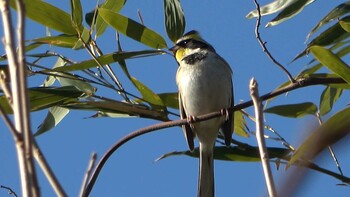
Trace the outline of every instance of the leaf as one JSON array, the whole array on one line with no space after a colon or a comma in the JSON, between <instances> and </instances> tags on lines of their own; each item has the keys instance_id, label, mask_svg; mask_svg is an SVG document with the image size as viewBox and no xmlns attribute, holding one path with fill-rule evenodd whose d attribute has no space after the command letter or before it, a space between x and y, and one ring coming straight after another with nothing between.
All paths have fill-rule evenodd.
<instances>
[{"instance_id":1,"label":"leaf","mask_svg":"<svg viewBox=\"0 0 350 197\"><path fill-rule=\"evenodd\" d=\"M350 31L350 21L348 21L340 20L339 23L342 28L347 32L349 33Z\"/></svg>"},{"instance_id":2,"label":"leaf","mask_svg":"<svg viewBox=\"0 0 350 197\"><path fill-rule=\"evenodd\" d=\"M82 20L83 16L81 3L80 0L70 0L71 6L71 21L73 26L76 30L77 33L82 33L84 28L82 24Z\"/></svg>"},{"instance_id":3,"label":"leaf","mask_svg":"<svg viewBox=\"0 0 350 197\"><path fill-rule=\"evenodd\" d=\"M116 12L119 12L122 8L126 2L126 0L107 0L99 7L106 9ZM98 36L102 35L107 27L107 25L106 23L101 17L98 13L98 11L96 11L95 26L96 32L96 36ZM95 20L93 18L95 14L95 10L92 10L92 11L86 14L85 17L86 22L91 26L92 26L92 22Z\"/></svg>"},{"instance_id":4,"label":"leaf","mask_svg":"<svg viewBox=\"0 0 350 197\"><path fill-rule=\"evenodd\" d=\"M147 118L165 121L169 120L166 113L165 112L161 112L158 110L153 110L143 105L126 103L125 102L115 101L109 100L111 101L95 101L81 102L69 103L66 105L62 105L62 106L70 109L89 110L96 111L100 111L103 113L126 114L132 116Z\"/></svg>"},{"instance_id":5,"label":"leaf","mask_svg":"<svg viewBox=\"0 0 350 197\"><path fill-rule=\"evenodd\" d=\"M65 86L67 87L45 87L29 88L28 90L28 94L30 106L30 110L33 111L41 110L47 108L59 105L70 102L75 101L82 95L83 95L83 92L79 91L74 87L70 86ZM3 95L1 96L0 97L0 105L4 110L7 113L12 113L12 110L8 102L6 97Z\"/></svg>"},{"instance_id":6,"label":"leaf","mask_svg":"<svg viewBox=\"0 0 350 197\"><path fill-rule=\"evenodd\" d=\"M46 2L39 0L24 0L24 2L26 6L26 16L31 19L45 26L67 34L76 34L76 30L75 29L72 25L70 15L66 12ZM10 5L15 9L16 9L16 5L15 0L11 0Z\"/></svg>"},{"instance_id":7,"label":"leaf","mask_svg":"<svg viewBox=\"0 0 350 197\"><path fill-rule=\"evenodd\" d=\"M98 9L99 13L104 20L106 22L114 28L119 32L129 37L150 47L153 48L157 49L166 48L167 46L165 41L164 38L157 33L141 24L131 19L112 11L106 9L100 8Z\"/></svg>"},{"instance_id":8,"label":"leaf","mask_svg":"<svg viewBox=\"0 0 350 197\"><path fill-rule=\"evenodd\" d=\"M164 0L164 7L165 21L165 25L168 37L175 43L183 34L185 29L185 24L186 26L185 20L184 13L179 0Z\"/></svg>"},{"instance_id":9,"label":"leaf","mask_svg":"<svg viewBox=\"0 0 350 197\"><path fill-rule=\"evenodd\" d=\"M178 98L178 93L176 92L172 92L174 93L162 93L157 95L161 98L161 99L164 104L168 107L175 109L178 109L179 108L178 101L179 103Z\"/></svg>"},{"instance_id":10,"label":"leaf","mask_svg":"<svg viewBox=\"0 0 350 197\"><path fill-rule=\"evenodd\" d=\"M345 137L349 133L350 125L350 108L345 108L337 113L312 132L296 151L293 156L292 156L288 165L292 165L293 164L300 159L310 160L314 158L316 155L329 146L335 143Z\"/></svg>"},{"instance_id":11,"label":"leaf","mask_svg":"<svg viewBox=\"0 0 350 197\"><path fill-rule=\"evenodd\" d=\"M303 117L306 115L312 115L316 113L317 112L317 108L316 105L310 102L306 102L304 103L295 104L285 105L281 105L272 107L265 110L263 112L276 114L278 115L293 118L298 118Z\"/></svg>"},{"instance_id":12,"label":"leaf","mask_svg":"<svg viewBox=\"0 0 350 197\"><path fill-rule=\"evenodd\" d=\"M296 1L295 1L280 12L277 17L276 17L269 22L267 23L266 27L274 26L279 24L293 17L299 13L304 9L304 7L313 2L315 1L313 0L298 0Z\"/></svg>"},{"instance_id":13,"label":"leaf","mask_svg":"<svg viewBox=\"0 0 350 197\"><path fill-rule=\"evenodd\" d=\"M344 2L330 11L325 17L321 19L318 23L310 32L307 36L306 40L308 40L311 35L324 25L336 19L338 19L345 14L348 14L350 11L350 3L348 2Z\"/></svg>"},{"instance_id":14,"label":"leaf","mask_svg":"<svg viewBox=\"0 0 350 197\"><path fill-rule=\"evenodd\" d=\"M320 108L319 106L320 115L322 116L326 114L331 111L332 108L334 103L338 100L341 95L343 91L343 89L330 87L331 86L327 86L325 90L322 92L320 100Z\"/></svg>"},{"instance_id":15,"label":"leaf","mask_svg":"<svg viewBox=\"0 0 350 197\"><path fill-rule=\"evenodd\" d=\"M284 9L285 8L294 2L296 1L294 0L275 0L275 1L266 5L260 7L261 16L272 14ZM256 10L254 10L250 12L246 15L246 18L250 19L254 17L258 17L258 11Z\"/></svg>"},{"instance_id":16,"label":"leaf","mask_svg":"<svg viewBox=\"0 0 350 197\"><path fill-rule=\"evenodd\" d=\"M142 95L142 99L148 103L155 109L166 111L166 108L162 101L162 99L150 89L142 83L135 78L136 77L132 77L130 78L132 82L141 94Z\"/></svg>"},{"instance_id":17,"label":"leaf","mask_svg":"<svg viewBox=\"0 0 350 197\"><path fill-rule=\"evenodd\" d=\"M142 51L122 52L116 52L104 55L97 57L97 59L102 65L109 64L123 60L128 59L142 57L156 55L163 54L166 52L159 50L142 50ZM92 68L99 66L97 62L93 59L89 60L88 60L75 64L74 64L67 66L54 69L56 71L62 71L67 72L71 71L82 70ZM43 70L46 72L52 71L50 70Z\"/></svg>"},{"instance_id":18,"label":"leaf","mask_svg":"<svg viewBox=\"0 0 350 197\"><path fill-rule=\"evenodd\" d=\"M68 48L79 49L75 47L77 42L79 41L78 37L76 35L72 35L63 34L56 36L51 36L39 38L33 39L29 41L34 43L31 44L47 44L62 47Z\"/></svg>"},{"instance_id":19,"label":"leaf","mask_svg":"<svg viewBox=\"0 0 350 197\"><path fill-rule=\"evenodd\" d=\"M245 147L230 147L216 146L214 152L214 159L219 160L229 161L250 162L257 162L261 161L258 147L251 147L253 146ZM287 154L290 153L290 150L282 148L277 148L267 147L267 151L270 159L275 158L277 158L284 159ZM198 148L195 148L193 152L189 151L174 152L168 153L165 154L159 157L156 161L166 158L170 156L183 155L185 155L198 158L199 156L199 152Z\"/></svg>"},{"instance_id":20,"label":"leaf","mask_svg":"<svg viewBox=\"0 0 350 197\"><path fill-rule=\"evenodd\" d=\"M38 128L37 132L33 135L37 136L44 133L57 126L69 112L69 109L64 108L56 106L50 108L47 115L44 120L40 125Z\"/></svg>"},{"instance_id":21,"label":"leaf","mask_svg":"<svg viewBox=\"0 0 350 197\"><path fill-rule=\"evenodd\" d=\"M325 48L318 46L312 46L311 48L310 46L310 51L319 62L335 73L341 77L349 84L350 84L350 69L347 65L347 64L342 61L339 57L334 54L329 50Z\"/></svg>"},{"instance_id":22,"label":"leaf","mask_svg":"<svg viewBox=\"0 0 350 197\"><path fill-rule=\"evenodd\" d=\"M246 128L246 121L241 110L237 110L239 111L235 111L234 118L234 133L240 136L245 137L249 137L249 135L245 128Z\"/></svg>"}]
</instances>

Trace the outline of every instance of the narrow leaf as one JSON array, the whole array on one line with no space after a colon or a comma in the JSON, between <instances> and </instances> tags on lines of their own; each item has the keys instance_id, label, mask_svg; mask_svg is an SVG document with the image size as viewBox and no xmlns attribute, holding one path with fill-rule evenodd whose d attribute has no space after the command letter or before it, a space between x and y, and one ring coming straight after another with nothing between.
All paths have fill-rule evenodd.
<instances>
[{"instance_id":1,"label":"narrow leaf","mask_svg":"<svg viewBox=\"0 0 350 197\"><path fill-rule=\"evenodd\" d=\"M83 29L84 29L82 23L83 17L82 8L80 0L70 0L71 6L71 21L73 26L76 30L77 33L82 33Z\"/></svg>"},{"instance_id":2,"label":"narrow leaf","mask_svg":"<svg viewBox=\"0 0 350 197\"><path fill-rule=\"evenodd\" d=\"M236 147L228 147L216 146L214 152L214 159L219 160L227 161L250 162L257 162L261 161L258 147L249 147L245 148L241 147L234 146ZM267 150L270 159L277 158L281 159L285 159L285 157L289 152L290 154L290 150L282 148L278 148L268 147ZM168 153L165 154L159 157L156 161L172 156L181 155L185 155L198 158L199 156L199 152L198 148L195 148L193 152L189 151L174 152Z\"/></svg>"},{"instance_id":3,"label":"narrow leaf","mask_svg":"<svg viewBox=\"0 0 350 197\"><path fill-rule=\"evenodd\" d=\"M37 136L44 133L57 126L64 118L69 112L69 109L64 108L56 106L50 108L46 117L43 122L42 122L38 128L37 133L36 131L35 136Z\"/></svg>"},{"instance_id":4,"label":"narrow leaf","mask_svg":"<svg viewBox=\"0 0 350 197\"><path fill-rule=\"evenodd\" d=\"M322 125L312 132L296 151L290 160L289 165L291 165L300 159L310 160L314 158L316 155L329 146L335 143L345 137L349 133L350 125L350 108L345 108L337 113L326 121Z\"/></svg>"},{"instance_id":5,"label":"narrow leaf","mask_svg":"<svg viewBox=\"0 0 350 197\"><path fill-rule=\"evenodd\" d=\"M278 115L287 117L296 118L304 117L306 115L312 115L316 113L317 112L317 108L315 104L309 102L305 102L305 103L294 104L286 105L281 105L272 107L265 110L263 112L276 114Z\"/></svg>"},{"instance_id":6,"label":"narrow leaf","mask_svg":"<svg viewBox=\"0 0 350 197\"><path fill-rule=\"evenodd\" d=\"M79 41L78 37L75 35L69 35L63 34L61 35L55 36L51 36L39 38L33 39L29 41L34 43L32 44L47 44L61 47L79 49L75 47L77 42Z\"/></svg>"},{"instance_id":7,"label":"narrow leaf","mask_svg":"<svg viewBox=\"0 0 350 197\"><path fill-rule=\"evenodd\" d=\"M336 102L341 95L343 91L343 89L330 87L331 86L327 86L323 92L322 92L320 100L320 108L319 106L320 115L322 116L326 114L331 111L332 108L334 103Z\"/></svg>"},{"instance_id":8,"label":"narrow leaf","mask_svg":"<svg viewBox=\"0 0 350 197\"><path fill-rule=\"evenodd\" d=\"M102 65L109 64L123 60L128 59L140 57L150 56L155 55L164 54L164 51L158 50L144 50L142 51L122 52L117 52L104 55L97 57L98 63L99 61ZM88 60L75 64L74 64L67 66L54 69L56 71L63 71L67 72L71 71L82 70L92 68L99 66L97 62L93 59L89 60ZM45 72L51 71L49 70L45 70Z\"/></svg>"},{"instance_id":9,"label":"narrow leaf","mask_svg":"<svg viewBox=\"0 0 350 197\"><path fill-rule=\"evenodd\" d=\"M236 134L243 137L249 137L249 135L247 131L246 130L246 121L243 114L241 110L239 110L234 112L234 130L235 134Z\"/></svg>"},{"instance_id":10,"label":"narrow leaf","mask_svg":"<svg viewBox=\"0 0 350 197\"><path fill-rule=\"evenodd\" d=\"M318 46L311 46L310 51L318 61L329 69L333 72L341 77L349 84L350 84L350 70L349 66L338 57L329 50L325 48Z\"/></svg>"},{"instance_id":11,"label":"narrow leaf","mask_svg":"<svg viewBox=\"0 0 350 197\"><path fill-rule=\"evenodd\" d=\"M176 92L172 93L162 93L157 95L161 98L161 99L164 104L168 107L175 109L178 109L179 108L178 103L179 105L178 97L178 93Z\"/></svg>"},{"instance_id":12,"label":"narrow leaf","mask_svg":"<svg viewBox=\"0 0 350 197\"><path fill-rule=\"evenodd\" d=\"M157 33L141 24L131 19L112 11L106 9L100 8L98 9L99 13L104 20L106 22L114 28L119 32L129 37L150 47L153 48L157 49L166 48L167 46L165 41L164 38Z\"/></svg>"},{"instance_id":13,"label":"narrow leaf","mask_svg":"<svg viewBox=\"0 0 350 197\"><path fill-rule=\"evenodd\" d=\"M39 0L24 0L24 2L26 6L26 13L27 17L45 26L67 34L76 34L76 29L72 26L71 19L70 15L66 12L46 2ZM16 9L16 5L15 0L11 0L10 3L11 6Z\"/></svg>"},{"instance_id":14,"label":"narrow leaf","mask_svg":"<svg viewBox=\"0 0 350 197\"><path fill-rule=\"evenodd\" d=\"M165 25L168 37L175 43L177 39L181 37L183 35L185 28L185 20L184 13L183 11L179 0L164 0L164 7L165 21Z\"/></svg>"}]
</instances>

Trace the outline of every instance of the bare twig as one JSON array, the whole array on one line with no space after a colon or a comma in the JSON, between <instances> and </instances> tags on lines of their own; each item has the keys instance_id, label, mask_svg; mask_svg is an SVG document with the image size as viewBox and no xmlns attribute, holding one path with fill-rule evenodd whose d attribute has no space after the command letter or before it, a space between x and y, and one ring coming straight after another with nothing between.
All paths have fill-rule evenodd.
<instances>
[{"instance_id":1,"label":"bare twig","mask_svg":"<svg viewBox=\"0 0 350 197\"><path fill-rule=\"evenodd\" d=\"M94 153L91 155L91 159L90 159L88 167L83 180L81 188L80 195L78 196L82 197L84 194L85 189L88 183L88 181L91 175L92 170L95 165L96 157L97 159L97 155L98 154Z\"/></svg>"},{"instance_id":2,"label":"bare twig","mask_svg":"<svg viewBox=\"0 0 350 197\"><path fill-rule=\"evenodd\" d=\"M29 107L28 100L26 74L25 70L24 41L25 17L25 6L22 0L16 1L18 17L17 37L18 41L18 53L15 52L16 47L12 19L8 0L2 0L0 5L3 22L5 48L7 55L11 80L11 86L14 116L15 127L21 136L16 143L16 147L20 169L22 192L23 196L39 196L39 191L33 158L32 143L32 136L30 128Z\"/></svg>"},{"instance_id":3,"label":"bare twig","mask_svg":"<svg viewBox=\"0 0 350 197\"><path fill-rule=\"evenodd\" d=\"M265 177L265 179L268 191L270 197L275 197L277 196L270 165L268 153L266 147L264 135L264 128L262 108L262 104L260 99L259 98L258 85L255 79L253 77L250 82L249 88L250 90L250 94L254 104L254 108L256 120L256 135L257 141L259 148L260 156L262 164Z\"/></svg>"},{"instance_id":4,"label":"bare twig","mask_svg":"<svg viewBox=\"0 0 350 197\"><path fill-rule=\"evenodd\" d=\"M8 190L8 194L13 195L15 197L17 197L17 195L11 188L6 186L0 185L0 188L4 188L4 189Z\"/></svg>"},{"instance_id":5,"label":"bare twig","mask_svg":"<svg viewBox=\"0 0 350 197\"><path fill-rule=\"evenodd\" d=\"M255 30L256 37L263 50L263 51L271 61L284 71L288 77L290 82L294 83L295 81L295 80L286 68L274 58L267 48L266 46L266 42L262 41L259 30L261 22L261 13L260 6L257 0L254 0L258 14Z\"/></svg>"},{"instance_id":6,"label":"bare twig","mask_svg":"<svg viewBox=\"0 0 350 197\"><path fill-rule=\"evenodd\" d=\"M187 119L183 119L181 120L177 120L165 122L153 125L140 129L129 134L120 140L111 147L103 156L98 163L93 172L86 188L83 195L84 197L89 195L98 177L98 176L104 165L112 154L120 147L127 142L139 136L158 130L175 126L183 125L188 123ZM343 79L339 78L307 78L299 81L299 82L291 84L273 92L271 92L260 97L260 100L266 100L285 93L286 92L303 87L314 85L317 85L331 83L347 83ZM193 122L199 122L211 119L217 117L224 115L220 112L213 112L203 115L197 116ZM247 102L236 105L232 108L228 109L229 113L249 107L253 105L253 101L247 101Z\"/></svg>"},{"instance_id":7,"label":"bare twig","mask_svg":"<svg viewBox=\"0 0 350 197\"><path fill-rule=\"evenodd\" d=\"M42 153L38 145L34 139L33 144L34 152L34 156L39 165L44 173L50 184L55 192L57 196L62 197L66 197L68 196L59 182L57 178L54 174L46 159Z\"/></svg>"},{"instance_id":8,"label":"bare twig","mask_svg":"<svg viewBox=\"0 0 350 197\"><path fill-rule=\"evenodd\" d=\"M332 147L333 146L328 146L329 151L333 159L340 174L343 175L343 173L341 167L337 158ZM321 118L320 113L318 113L317 111L316 116L320 125L322 125L322 123L323 123Z\"/></svg>"}]
</instances>

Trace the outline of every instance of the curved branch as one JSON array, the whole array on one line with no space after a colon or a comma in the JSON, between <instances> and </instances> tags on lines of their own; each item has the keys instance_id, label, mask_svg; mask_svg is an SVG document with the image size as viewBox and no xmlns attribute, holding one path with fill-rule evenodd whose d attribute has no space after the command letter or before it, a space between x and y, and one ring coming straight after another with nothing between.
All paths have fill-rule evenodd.
<instances>
[{"instance_id":1,"label":"curved branch","mask_svg":"<svg viewBox=\"0 0 350 197\"><path fill-rule=\"evenodd\" d=\"M180 126L188 123L186 118L179 120L169 121L149 126L135 131L127 135L113 145L103 156L95 168L88 183L82 196L89 196L90 193L98 177L98 176L104 165L112 154L120 147L127 142L139 136L158 130L175 126ZM313 77L301 79L284 87L266 94L260 97L260 101L264 101L282 94L292 90L313 85L332 84L347 84L342 78L329 78ZM192 122L199 122L225 115L221 112L214 112L206 114L196 117ZM254 101L250 100L250 101L235 105L235 106L228 109L229 113L233 113L235 111L252 106Z\"/></svg>"}]
</instances>

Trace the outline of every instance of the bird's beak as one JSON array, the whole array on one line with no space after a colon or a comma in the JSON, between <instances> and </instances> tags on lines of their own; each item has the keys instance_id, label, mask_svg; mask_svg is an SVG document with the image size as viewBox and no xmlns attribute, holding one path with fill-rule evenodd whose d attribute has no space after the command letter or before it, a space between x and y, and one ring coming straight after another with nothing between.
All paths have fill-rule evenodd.
<instances>
[{"instance_id":1,"label":"bird's beak","mask_svg":"<svg viewBox=\"0 0 350 197\"><path fill-rule=\"evenodd\" d=\"M174 46L168 49L169 50L173 52L174 55L176 52L179 48L177 45L174 45Z\"/></svg>"}]
</instances>

